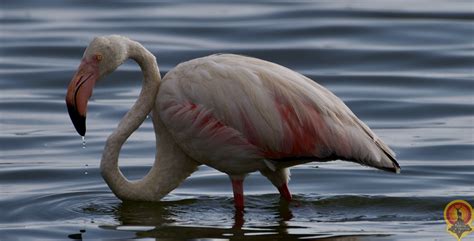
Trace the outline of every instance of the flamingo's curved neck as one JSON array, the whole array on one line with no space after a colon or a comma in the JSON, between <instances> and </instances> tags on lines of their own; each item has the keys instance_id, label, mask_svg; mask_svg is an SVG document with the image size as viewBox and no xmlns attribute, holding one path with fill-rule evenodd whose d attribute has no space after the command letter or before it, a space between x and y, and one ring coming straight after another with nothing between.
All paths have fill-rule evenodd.
<instances>
[{"instance_id":1,"label":"flamingo's curved neck","mask_svg":"<svg viewBox=\"0 0 474 241\"><path fill-rule=\"evenodd\" d=\"M118 165L118 159L121 147L132 133L141 125L154 106L154 102L160 85L161 79L157 63L155 57L140 44L133 41L127 41L128 51L128 57L136 61L139 65L144 75L144 78L141 92L132 108L125 115L114 132L108 138L105 146L100 166L102 175L104 179L114 193L122 200L150 200L155 194L146 191L144 188L149 188L150 184L148 184L155 174L150 171L145 178L138 181L129 181L121 172Z\"/></svg>"}]
</instances>

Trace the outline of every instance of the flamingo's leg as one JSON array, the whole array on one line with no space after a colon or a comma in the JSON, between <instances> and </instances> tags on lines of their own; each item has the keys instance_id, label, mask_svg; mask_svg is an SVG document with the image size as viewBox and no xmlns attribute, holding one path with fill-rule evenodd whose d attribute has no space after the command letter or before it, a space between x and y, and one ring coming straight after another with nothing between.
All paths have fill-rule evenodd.
<instances>
[{"instance_id":1,"label":"flamingo's leg","mask_svg":"<svg viewBox=\"0 0 474 241\"><path fill-rule=\"evenodd\" d=\"M288 188L288 187L287 183L282 184L279 188L278 186L278 189L282 198L289 202L292 200L292 196Z\"/></svg>"},{"instance_id":2,"label":"flamingo's leg","mask_svg":"<svg viewBox=\"0 0 474 241\"><path fill-rule=\"evenodd\" d=\"M268 169L264 169L259 171L263 174L262 175L266 176L279 191L282 198L287 201L289 202L292 200L292 196L288 188L288 183L290 174L288 168L283 168L272 171L274 170Z\"/></svg>"},{"instance_id":3,"label":"flamingo's leg","mask_svg":"<svg viewBox=\"0 0 474 241\"><path fill-rule=\"evenodd\" d=\"M231 177L233 191L234 199L234 205L237 210L243 210L244 208L244 203L243 184L243 180L245 179L241 178Z\"/></svg>"}]
</instances>

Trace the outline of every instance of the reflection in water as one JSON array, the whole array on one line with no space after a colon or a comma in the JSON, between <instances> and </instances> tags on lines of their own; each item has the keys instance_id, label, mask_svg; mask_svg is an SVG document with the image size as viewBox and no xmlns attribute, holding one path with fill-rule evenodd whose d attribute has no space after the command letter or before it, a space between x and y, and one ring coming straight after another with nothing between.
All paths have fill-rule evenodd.
<instances>
[{"instance_id":1,"label":"reflection in water","mask_svg":"<svg viewBox=\"0 0 474 241\"><path fill-rule=\"evenodd\" d=\"M256 220L250 221L250 225L245 225L247 219L255 219L252 210L240 211L228 207L224 212L203 212L194 209L211 209L213 202L210 203L208 207L198 207L201 203L194 199L171 202L150 203L146 202L123 202L118 204L115 209L114 216L122 224L114 228L119 229L124 226L129 226L131 231L135 225L139 229L144 226L150 227L150 230L143 231L138 229L135 236L140 237L169 238L183 238L190 239L203 237L237 239L246 236L257 236L262 239L267 239L273 237L290 237L297 238L315 235L288 235L288 228L287 221L290 221L293 215L289 204L283 201L272 206L268 209L264 210L272 213L274 218L265 220L266 224L253 225ZM195 215L198 213L206 217L191 217L191 221L188 215ZM110 229L110 226L103 226L103 228ZM214 209L219 209L222 207L214 207ZM294 228L304 228L302 227L291 227ZM228 210L233 210L233 214Z\"/></svg>"},{"instance_id":2,"label":"reflection in water","mask_svg":"<svg viewBox=\"0 0 474 241\"><path fill-rule=\"evenodd\" d=\"M116 205L115 218L122 224L115 226L100 226L100 228L107 229L135 231L135 238L178 239L199 239L203 237L233 240L249 239L256 240L275 240L284 238L284 240L311 239L317 239L337 241L354 240L373 238L389 237L385 234L338 234L322 232L321 233L307 232L291 233L289 229L299 230L308 228L289 224L293 216L291 209L300 207L284 202L276 203L263 211L268 212L262 219L262 214L258 214L261 210L248 209L244 212L235 210L230 202L226 210L215 207L213 209L219 209L223 212L212 212L213 201L209 206L197 207L204 204L195 199L175 202L148 203L144 202L124 202ZM210 211L205 213L201 210L206 209ZM196 218L195 214L204 215ZM228 210L233 210L233 214ZM268 218L271 214L273 218Z\"/></svg>"},{"instance_id":3,"label":"reflection in water","mask_svg":"<svg viewBox=\"0 0 474 241\"><path fill-rule=\"evenodd\" d=\"M375 228L370 228L371 224L382 222L397 224L402 221L421 220L436 222L443 215L439 213L440 208L448 199L439 197L417 198L403 197L365 196L337 196L319 197L301 196L295 195L295 199L290 203L280 200L276 195L250 195L247 200L248 205L244 212L235 211L231 197L216 197L202 196L198 198L190 198L173 201L163 201L158 203L129 201L125 202L119 202L115 199L94 199L94 203L72 210L96 217L101 216L108 220L115 220L114 223L100 221L88 227L102 230L127 232L132 237L167 238L197 239L202 238L238 239L244 237L258 240L286 238L284 240L300 239L355 240L379 240L382 236L384 240L391 240L392 233ZM81 236L75 233L71 238ZM400 207L395 209L394 202ZM392 215L395 210L397 215Z\"/></svg>"},{"instance_id":4,"label":"reflection in water","mask_svg":"<svg viewBox=\"0 0 474 241\"><path fill-rule=\"evenodd\" d=\"M105 230L117 230L133 232L135 238L149 238L164 239L171 238L186 239L213 238L233 240L238 240L250 237L254 240L274 240L284 238L284 240L311 239L336 240L359 240L362 236L365 241L371 238L389 237L387 234L334 233L324 232L304 232L308 227L291 224L293 213L292 209L298 210L300 206L299 202L288 203L284 201L276 202L264 209L247 208L244 212L234 209L231 200L223 206L218 204L223 199L199 201L197 198L177 201L154 203L129 201L116 204L113 213L114 217L121 225L102 225L98 227ZM289 230L299 230L299 232L293 232Z\"/></svg>"},{"instance_id":5,"label":"reflection in water","mask_svg":"<svg viewBox=\"0 0 474 241\"><path fill-rule=\"evenodd\" d=\"M141 202L127 201L121 203L117 205L115 213L114 213L117 220L123 225L128 225L155 226L159 226L175 222L174 217L170 209L173 205L170 205L165 202L154 203L148 202Z\"/></svg>"},{"instance_id":6,"label":"reflection in water","mask_svg":"<svg viewBox=\"0 0 474 241\"><path fill-rule=\"evenodd\" d=\"M435 197L422 198L371 196L303 196L295 195L295 199L290 203L280 200L278 194L266 195L249 195L247 199L248 205L243 213L234 210L232 197L216 197L202 196L155 203L147 202L120 202L109 195L103 196L95 194L90 196L80 193L80 202L86 205L69 207L71 200L77 201L77 195L66 196L62 201L70 210L82 217L85 215L94 217L95 221L86 227L88 235L93 235L96 229L106 232L118 232L131 238L135 237L192 239L205 238L235 239L251 237L258 240L271 239L311 239L322 238L330 240L357 240L360 236L364 240L378 240L381 236L385 240L390 240L393 233L370 227L372 224L381 222L395 228L402 221L422 220L436 222L439 218L439 207L446 203L447 198ZM67 236L72 239L87 238L83 233L79 233L74 229ZM56 200L57 196L47 197ZM467 197L458 197L463 200Z\"/></svg>"},{"instance_id":7,"label":"reflection in water","mask_svg":"<svg viewBox=\"0 0 474 241\"><path fill-rule=\"evenodd\" d=\"M76 240L82 240L82 234L86 232L86 230L82 229L78 232L80 233L76 233L70 234L69 233L68 238Z\"/></svg>"}]
</instances>

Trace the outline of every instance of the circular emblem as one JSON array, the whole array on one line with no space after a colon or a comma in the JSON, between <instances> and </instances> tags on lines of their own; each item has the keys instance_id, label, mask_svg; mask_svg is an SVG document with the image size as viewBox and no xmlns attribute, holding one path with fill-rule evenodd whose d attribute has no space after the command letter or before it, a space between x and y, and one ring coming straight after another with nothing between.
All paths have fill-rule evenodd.
<instances>
[{"instance_id":1,"label":"circular emblem","mask_svg":"<svg viewBox=\"0 0 474 241\"><path fill-rule=\"evenodd\" d=\"M454 236L459 240L460 240L474 230L470 225L473 219L473 210L470 204L463 200L454 200L447 205L444 210L444 217L447 224L447 231Z\"/></svg>"}]
</instances>

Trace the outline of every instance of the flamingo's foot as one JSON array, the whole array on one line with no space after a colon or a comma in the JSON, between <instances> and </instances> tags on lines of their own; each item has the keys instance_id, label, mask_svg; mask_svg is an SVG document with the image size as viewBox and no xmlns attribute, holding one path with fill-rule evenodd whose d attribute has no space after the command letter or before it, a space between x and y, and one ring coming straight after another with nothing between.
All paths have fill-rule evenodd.
<instances>
[{"instance_id":1,"label":"flamingo's foot","mask_svg":"<svg viewBox=\"0 0 474 241\"><path fill-rule=\"evenodd\" d=\"M237 211L242 211L244 210L244 203L243 184L243 179L237 179L231 178L232 182L233 191L234 199L234 205Z\"/></svg>"},{"instance_id":2,"label":"flamingo's foot","mask_svg":"<svg viewBox=\"0 0 474 241\"><path fill-rule=\"evenodd\" d=\"M287 183L285 183L279 187L278 188L279 191L282 198L288 202L290 202L292 200L292 196L288 188L288 187Z\"/></svg>"}]
</instances>

